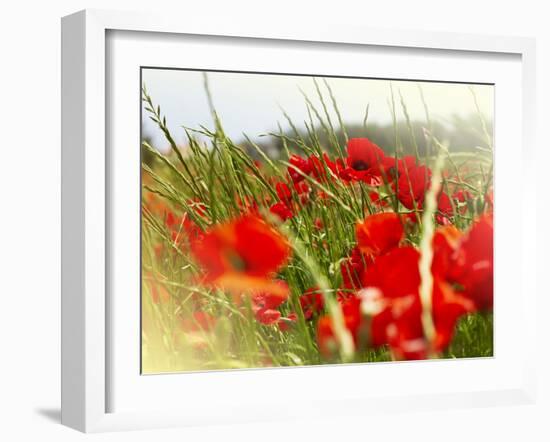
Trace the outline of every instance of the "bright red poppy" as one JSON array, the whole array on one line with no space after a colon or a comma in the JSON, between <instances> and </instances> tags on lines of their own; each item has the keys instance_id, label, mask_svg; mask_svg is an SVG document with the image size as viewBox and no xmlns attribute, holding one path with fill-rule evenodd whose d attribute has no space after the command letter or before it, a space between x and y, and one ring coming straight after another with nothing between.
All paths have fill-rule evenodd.
<instances>
[{"instance_id":1,"label":"bright red poppy","mask_svg":"<svg viewBox=\"0 0 550 442\"><path fill-rule=\"evenodd\" d=\"M420 254L414 247L401 247L393 250L387 254L379 257L367 271L364 280L364 286L379 291L380 296L376 301L376 306L371 321L370 343L374 346L389 344L396 358L405 359L421 359L428 356L429 346L425 338L421 319L422 305L419 292L420 280L418 265ZM454 291L452 286L445 281L438 275L434 275L434 283L432 293L432 313L436 333L432 349L438 352L446 348L452 338L457 320L463 315L476 309L469 299Z\"/></svg>"},{"instance_id":2,"label":"bright red poppy","mask_svg":"<svg viewBox=\"0 0 550 442\"><path fill-rule=\"evenodd\" d=\"M385 155L382 149L367 138L353 138L348 141L347 148L346 168L340 172L341 177L357 181L362 181L370 185L378 185L382 184L382 170L385 159Z\"/></svg>"},{"instance_id":3,"label":"bright red poppy","mask_svg":"<svg viewBox=\"0 0 550 442\"><path fill-rule=\"evenodd\" d=\"M336 163L331 160L327 154L328 153L322 153L322 158L315 155L311 155L308 159L310 173L317 181L324 182L328 180L330 176L330 172L331 173L337 176L338 172Z\"/></svg>"},{"instance_id":4,"label":"bright red poppy","mask_svg":"<svg viewBox=\"0 0 550 442\"><path fill-rule=\"evenodd\" d=\"M344 321L344 325L352 337L356 346L363 340L364 334L362 328L364 323L361 312L361 303L360 299L354 296L349 298L345 302L341 304L341 309ZM320 352L324 358L329 359L336 355L339 348L339 344L334 331L332 319L328 314L320 318L317 324L317 339Z\"/></svg>"},{"instance_id":5,"label":"bright red poppy","mask_svg":"<svg viewBox=\"0 0 550 442\"><path fill-rule=\"evenodd\" d=\"M403 166L403 172L398 174L398 178L393 184L399 200L406 208L411 209L417 208L423 204L425 194L429 187L431 176L431 170L425 166L419 166L408 164Z\"/></svg>"},{"instance_id":6,"label":"bright red poppy","mask_svg":"<svg viewBox=\"0 0 550 442\"><path fill-rule=\"evenodd\" d=\"M455 258L453 263L453 267L450 271L450 280L462 286L464 295L469 297L476 305L479 310L490 310L493 306L493 286L494 282L493 273L493 221L492 214L485 214L475 222L469 231L462 238L455 253Z\"/></svg>"},{"instance_id":7,"label":"bright red poppy","mask_svg":"<svg viewBox=\"0 0 550 442\"><path fill-rule=\"evenodd\" d=\"M356 223L356 235L358 246L361 252L370 257L381 255L398 246L403 237L404 232L401 220L398 215L392 212L388 212L370 215L364 221Z\"/></svg>"},{"instance_id":8,"label":"bright red poppy","mask_svg":"<svg viewBox=\"0 0 550 442\"><path fill-rule=\"evenodd\" d=\"M259 292L288 293L288 287L284 287L272 280L273 276L287 261L290 255L290 247L285 237L262 219L253 215L244 215L234 220L213 226L205 233L203 238L191 242L191 250L196 260L204 272L203 283L218 286L236 294L243 292Z\"/></svg>"}]
</instances>

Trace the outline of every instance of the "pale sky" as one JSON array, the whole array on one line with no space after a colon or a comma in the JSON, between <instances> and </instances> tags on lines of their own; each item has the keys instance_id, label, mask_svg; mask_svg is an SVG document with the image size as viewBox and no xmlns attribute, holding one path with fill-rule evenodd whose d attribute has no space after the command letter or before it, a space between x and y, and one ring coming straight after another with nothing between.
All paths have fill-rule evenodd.
<instances>
[{"instance_id":1,"label":"pale sky","mask_svg":"<svg viewBox=\"0 0 550 442\"><path fill-rule=\"evenodd\" d=\"M493 120L494 86L424 82L337 78L328 78L345 124L362 123L367 104L369 104L369 122L390 123L392 118L389 103L391 99L390 82L393 87L399 119L404 119L399 96L399 91L404 98L411 120L426 120L418 86L422 88L432 119L445 122L454 114L465 117L477 112L472 93L476 96L480 110L489 121ZM243 131L254 140L262 133L277 131L277 122L281 123L284 130L288 128L280 107L284 109L299 127L303 127L303 121L308 119L305 101L299 89L305 92L317 108L322 111L312 78L299 76L209 72L208 77L214 104L227 134L236 141L241 140ZM197 128L202 125L212 128L213 124L204 90L202 73L198 71L143 69L142 79L155 105L159 104L177 144L186 144L182 126ZM152 136L155 147L163 149L167 144L162 134L144 112L145 135ZM324 92L326 104L332 104L322 81L318 82ZM331 108L331 116L335 122L337 118Z\"/></svg>"}]
</instances>

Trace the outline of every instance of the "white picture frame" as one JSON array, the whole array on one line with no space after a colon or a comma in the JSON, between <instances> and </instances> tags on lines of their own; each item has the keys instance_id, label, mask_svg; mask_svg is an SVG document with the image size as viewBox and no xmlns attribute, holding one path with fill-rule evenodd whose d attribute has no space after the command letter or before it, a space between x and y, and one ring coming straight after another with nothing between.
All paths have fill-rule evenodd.
<instances>
[{"instance_id":1,"label":"white picture frame","mask_svg":"<svg viewBox=\"0 0 550 442\"><path fill-rule=\"evenodd\" d=\"M253 370L230 373L203 374L202 378L187 378L195 385L202 385L205 376L216 376L214 384L219 386L219 401L211 400L209 405L193 409L171 405L160 408L113 411L109 402L113 357L108 330L114 320L108 300L110 247L114 230L109 228L113 200L108 183L110 179L106 124L111 115L106 76L109 55L107 37L108 32L153 32L161 35L200 36L278 41L317 44L334 44L383 48L422 49L434 51L478 54L506 54L518 57L521 69L520 109L514 110L516 118L521 118L520 135L522 175L527 176L534 166L535 48L533 39L408 31L396 32L366 28L301 26L214 22L195 18L184 25L177 17L93 10L87 10L62 18L62 366L62 423L85 432L223 423L344 414L367 414L371 412L480 406L533 402L536 393L534 335L536 311L535 267L534 262L536 242L534 224L535 193L523 187L518 191L522 201L520 236L517 243L521 272L516 281L522 292L517 306L522 326L518 331L524 344L517 368L506 384L451 393L434 389L425 394L392 392L373 397L360 392L339 397L333 392L325 401L315 396L308 399L308 408L302 403L283 407L278 403L257 405L254 389L228 403L223 390L231 391L232 379L249 380L254 385L261 385L266 372ZM363 365L321 368L325 376L334 376L336 370L347 369L350 376L357 376ZM289 379L300 370L316 370L320 368L282 369ZM177 378L168 376L162 378L163 388L171 388ZM436 362L430 368L432 376L443 373L443 365ZM475 372L477 367L467 362L463 369ZM376 371L389 370L390 365L377 365Z\"/></svg>"}]
</instances>

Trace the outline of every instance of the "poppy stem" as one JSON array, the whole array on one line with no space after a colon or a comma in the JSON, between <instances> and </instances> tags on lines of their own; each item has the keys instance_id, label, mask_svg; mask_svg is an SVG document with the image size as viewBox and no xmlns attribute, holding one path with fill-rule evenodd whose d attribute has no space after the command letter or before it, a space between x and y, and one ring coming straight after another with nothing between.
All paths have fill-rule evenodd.
<instances>
[{"instance_id":1,"label":"poppy stem","mask_svg":"<svg viewBox=\"0 0 550 442\"><path fill-rule=\"evenodd\" d=\"M436 331L433 316L432 302L433 288L433 277L431 269L433 258L433 250L432 243L435 230L434 216L437 209L437 197L441 188L441 183L442 171L444 160L444 154L447 150L445 146L441 145L432 170L432 177L429 189L425 196L424 212L422 218L422 237L420 243L419 273L421 278L419 292L422 308L422 314L421 318L424 335L428 345L428 349L430 358L435 357L434 346L436 335Z\"/></svg>"}]
</instances>

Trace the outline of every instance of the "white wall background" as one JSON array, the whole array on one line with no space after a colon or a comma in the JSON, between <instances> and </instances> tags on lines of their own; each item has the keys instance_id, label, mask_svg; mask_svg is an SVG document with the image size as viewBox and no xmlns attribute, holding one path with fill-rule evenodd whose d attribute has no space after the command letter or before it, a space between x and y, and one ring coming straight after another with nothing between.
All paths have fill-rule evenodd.
<instances>
[{"instance_id":1,"label":"white wall background","mask_svg":"<svg viewBox=\"0 0 550 442\"><path fill-rule=\"evenodd\" d=\"M181 15L182 24L199 14L247 17L251 20L282 20L289 15L323 27L335 22L395 29L399 28L535 36L538 40L538 173L533 178L533 188L539 189L539 282L540 307L539 336L540 397L537 405L529 406L371 416L361 421L343 419L319 422L288 422L272 424L94 435L91 440L110 441L148 441L152 440L205 441L385 440L416 441L513 440L550 441L547 422L550 415L550 339L549 326L543 322L550 307L543 273L549 242L544 223L549 211L541 204L547 197L546 168L549 161L546 128L549 120L550 32L544 2L533 0L510 2L467 0L444 2L437 0L389 0L384 2L341 0L332 2L284 0L271 1L221 0L184 1L102 0L59 0L55 2L22 0L4 4L0 16L0 369L0 441L33 440L74 441L88 437L59 426L60 285L60 17L85 7L139 10L165 10Z\"/></svg>"}]
</instances>

